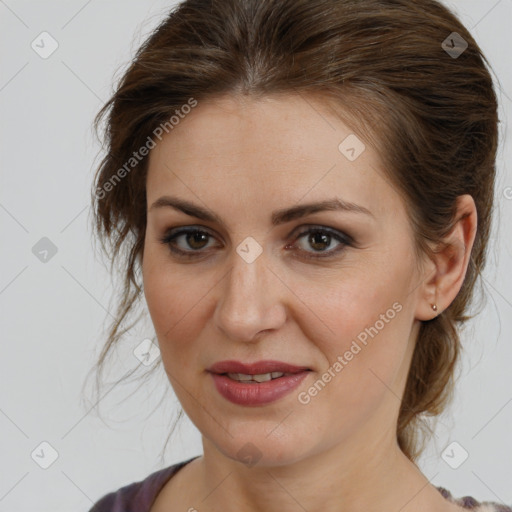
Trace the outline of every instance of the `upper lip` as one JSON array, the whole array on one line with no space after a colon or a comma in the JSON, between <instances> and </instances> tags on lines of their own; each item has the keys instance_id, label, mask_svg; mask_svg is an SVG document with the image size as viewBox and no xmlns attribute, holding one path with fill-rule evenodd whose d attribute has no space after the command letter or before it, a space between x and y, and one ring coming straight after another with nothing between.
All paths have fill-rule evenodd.
<instances>
[{"instance_id":1,"label":"upper lip","mask_svg":"<svg viewBox=\"0 0 512 512\"><path fill-rule=\"evenodd\" d=\"M291 373L298 373L305 370L309 370L309 368L302 366L298 366L283 362L274 360L264 360L251 363L244 363L234 360L227 360L218 362L209 367L208 371L216 374L233 373L237 373L251 375L256 375L274 372Z\"/></svg>"}]
</instances>

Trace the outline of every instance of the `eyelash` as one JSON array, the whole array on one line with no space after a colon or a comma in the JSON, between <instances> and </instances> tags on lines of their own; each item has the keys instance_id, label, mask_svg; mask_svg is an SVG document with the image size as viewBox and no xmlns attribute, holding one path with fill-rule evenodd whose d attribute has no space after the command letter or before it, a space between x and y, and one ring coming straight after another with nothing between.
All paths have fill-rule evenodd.
<instances>
[{"instance_id":1,"label":"eyelash","mask_svg":"<svg viewBox=\"0 0 512 512\"><path fill-rule=\"evenodd\" d=\"M352 246L354 241L351 236L341 232L330 229L325 227L315 226L299 233L295 239L294 243L306 235L315 234L325 234L341 243L337 249L326 252L325 251L312 255L305 256L309 259L331 258L343 252L347 246ZM163 237L159 239L161 243L168 246L171 251L180 257L189 258L197 258L203 256L205 251L201 249L197 250L185 251L176 248L172 243L179 237L184 235L198 233L207 235L213 238L213 235L204 229L190 227L182 229L171 229L166 232ZM309 253L302 250L299 252Z\"/></svg>"}]
</instances>

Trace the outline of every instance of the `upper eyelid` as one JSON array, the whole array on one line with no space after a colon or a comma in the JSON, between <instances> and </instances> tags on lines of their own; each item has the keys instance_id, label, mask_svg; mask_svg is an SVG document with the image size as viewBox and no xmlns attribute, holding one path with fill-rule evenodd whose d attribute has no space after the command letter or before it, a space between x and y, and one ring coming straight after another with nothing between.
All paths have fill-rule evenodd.
<instances>
[{"instance_id":1,"label":"upper eyelid","mask_svg":"<svg viewBox=\"0 0 512 512\"><path fill-rule=\"evenodd\" d=\"M334 238L340 243L346 245L355 245L355 241L353 237L345 231L341 231L335 228L330 227L317 224L302 224L294 228L287 236L287 238L291 237L298 238L311 232L319 231L323 231ZM217 237L210 228L199 225L186 225L167 229L161 239L165 244L165 240L171 238L174 240L191 232L203 232L216 239ZM195 252L199 253L203 250L192 251L194 250L186 250L183 252ZM171 243L170 239L167 243Z\"/></svg>"},{"instance_id":2,"label":"upper eyelid","mask_svg":"<svg viewBox=\"0 0 512 512\"><path fill-rule=\"evenodd\" d=\"M297 236L303 234L306 232L314 230L330 232L333 236L338 235L343 238L353 241L353 238L350 234L343 230L319 224L301 224L300 226L294 227L286 237ZM164 230L164 237L168 236L172 233L174 235L180 235L192 231L204 232L216 238L216 235L212 229L208 227L200 225L185 225L171 228Z\"/></svg>"}]
</instances>

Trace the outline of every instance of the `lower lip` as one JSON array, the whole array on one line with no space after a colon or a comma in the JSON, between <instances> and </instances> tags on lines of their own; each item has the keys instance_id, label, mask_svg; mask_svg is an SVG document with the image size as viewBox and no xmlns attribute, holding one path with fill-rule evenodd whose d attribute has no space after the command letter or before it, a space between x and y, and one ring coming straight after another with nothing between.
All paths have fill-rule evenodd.
<instances>
[{"instance_id":1,"label":"lower lip","mask_svg":"<svg viewBox=\"0 0 512 512\"><path fill-rule=\"evenodd\" d=\"M222 375L211 373L216 387L219 393L226 399L235 404L249 406L256 406L263 405L274 402L297 388L310 372L308 371L303 371L298 373L286 376L260 383L246 383L233 380L226 375Z\"/></svg>"}]
</instances>

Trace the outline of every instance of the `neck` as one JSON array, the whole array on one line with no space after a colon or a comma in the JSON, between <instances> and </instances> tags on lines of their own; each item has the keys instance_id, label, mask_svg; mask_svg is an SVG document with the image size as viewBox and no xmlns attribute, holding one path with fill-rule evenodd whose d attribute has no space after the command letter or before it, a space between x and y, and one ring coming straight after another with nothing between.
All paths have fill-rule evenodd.
<instances>
[{"instance_id":1,"label":"neck","mask_svg":"<svg viewBox=\"0 0 512 512\"><path fill-rule=\"evenodd\" d=\"M400 450L397 444L389 442L363 443L357 451L352 436L349 444L336 446L286 465L257 465L250 467L225 456L203 437L204 454L200 471L201 492L204 510L229 512L236 511L295 512L301 509L311 512L358 512L362 510L369 512L380 512L384 510L399 510L403 512L418 512L447 509L445 500L420 471Z\"/></svg>"}]
</instances>

